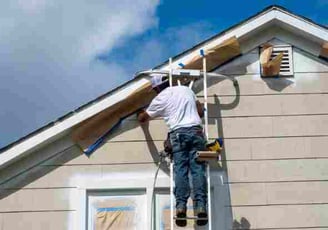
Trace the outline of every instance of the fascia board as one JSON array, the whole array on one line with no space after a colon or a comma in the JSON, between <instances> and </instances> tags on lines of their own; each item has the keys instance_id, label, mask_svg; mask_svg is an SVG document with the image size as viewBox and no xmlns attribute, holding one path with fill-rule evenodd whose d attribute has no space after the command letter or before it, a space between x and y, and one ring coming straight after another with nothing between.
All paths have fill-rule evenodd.
<instances>
[{"instance_id":1,"label":"fascia board","mask_svg":"<svg viewBox=\"0 0 328 230\"><path fill-rule=\"evenodd\" d=\"M0 168L4 167L17 158L22 157L30 151L34 149L38 146L47 141L67 131L74 126L113 105L125 98L132 92L148 82L148 79L142 78L137 80L129 85L121 89L116 93L94 104L82 111L77 113L71 117L57 124L30 138L0 154Z\"/></svg>"},{"instance_id":2,"label":"fascia board","mask_svg":"<svg viewBox=\"0 0 328 230\"><path fill-rule=\"evenodd\" d=\"M306 21L304 19L296 17L280 11L276 11L275 13L276 15L276 19L293 27L296 29L303 31L313 36L325 41L328 41L328 31L323 28L319 26Z\"/></svg>"}]
</instances>

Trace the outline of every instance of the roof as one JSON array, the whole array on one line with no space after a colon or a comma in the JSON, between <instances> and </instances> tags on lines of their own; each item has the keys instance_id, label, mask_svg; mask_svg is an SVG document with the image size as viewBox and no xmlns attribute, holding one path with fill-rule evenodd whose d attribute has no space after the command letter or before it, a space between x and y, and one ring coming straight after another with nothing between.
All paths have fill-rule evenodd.
<instances>
[{"instance_id":1,"label":"roof","mask_svg":"<svg viewBox=\"0 0 328 230\"><path fill-rule=\"evenodd\" d=\"M0 149L0 169L11 162L31 152L45 143L56 139L68 132L76 125L100 112L104 109L109 107L120 100L120 98L125 97L141 84L148 80L143 77L137 77L87 103L27 135L12 143ZM194 46L173 57L172 65L175 67L181 62L188 60L200 50L208 46L213 46L218 44L231 36L241 37L260 27L268 24L269 22L276 21L282 24L286 24L322 41L328 41L328 27L319 24L305 17L295 14L280 6L273 5L264 9L260 12L225 30ZM155 69L168 69L168 61L167 61L153 68Z\"/></svg>"}]
</instances>

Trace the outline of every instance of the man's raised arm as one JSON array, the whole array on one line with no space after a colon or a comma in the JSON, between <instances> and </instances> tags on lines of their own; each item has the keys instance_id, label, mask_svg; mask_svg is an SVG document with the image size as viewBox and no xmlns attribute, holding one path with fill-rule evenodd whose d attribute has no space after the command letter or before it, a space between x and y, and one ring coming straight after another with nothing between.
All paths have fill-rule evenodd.
<instances>
[{"instance_id":1,"label":"man's raised arm","mask_svg":"<svg viewBox=\"0 0 328 230\"><path fill-rule=\"evenodd\" d=\"M144 123L150 120L150 116L148 114L145 110L143 110L137 114L137 118L140 123Z\"/></svg>"}]
</instances>

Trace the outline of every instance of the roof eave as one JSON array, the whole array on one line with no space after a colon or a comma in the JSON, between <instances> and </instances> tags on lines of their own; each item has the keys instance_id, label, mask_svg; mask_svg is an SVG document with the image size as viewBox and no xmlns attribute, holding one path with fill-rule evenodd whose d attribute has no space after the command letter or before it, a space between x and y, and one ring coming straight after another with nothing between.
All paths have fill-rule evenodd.
<instances>
[{"instance_id":1,"label":"roof eave","mask_svg":"<svg viewBox=\"0 0 328 230\"><path fill-rule=\"evenodd\" d=\"M81 111L77 112L73 115L62 121L58 121L52 126L32 136L26 140L19 143L6 150L0 154L0 169L3 168L15 160L20 158L26 155L33 150L35 150L42 146L43 143L55 140L62 136L66 133L76 125L89 118L93 116L116 103L125 98L133 91L137 89L148 81L146 78L140 77L129 82L129 84L124 84L124 87L121 87L113 92L112 94L94 104L92 104Z\"/></svg>"}]
</instances>

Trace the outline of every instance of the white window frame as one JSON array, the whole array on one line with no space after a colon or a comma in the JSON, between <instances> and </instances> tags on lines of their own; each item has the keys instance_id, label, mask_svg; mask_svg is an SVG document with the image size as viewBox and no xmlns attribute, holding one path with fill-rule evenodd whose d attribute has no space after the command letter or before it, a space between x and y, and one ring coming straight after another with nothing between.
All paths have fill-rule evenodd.
<instances>
[{"instance_id":1,"label":"white window frame","mask_svg":"<svg viewBox=\"0 0 328 230\"><path fill-rule=\"evenodd\" d=\"M119 190L124 191L130 191L145 190L146 192L147 211L146 216L146 225L143 230L153 230L152 226L156 227L155 226L155 220L151 219L155 217L154 212L152 205L152 199L153 194L155 195L157 191L169 190L170 186L170 179L167 175L163 176L157 178L156 183L155 189L153 188L154 176L153 174L144 174L134 178L120 178L93 180L89 178L86 178L78 182L77 189L78 193L75 199L77 206L77 210L74 222L74 229L79 230L87 230L88 221L87 218L87 211L88 191L97 192L108 191L112 191L114 192ZM215 196L219 194L219 191L222 186L226 186L223 182L223 173L215 174L211 174L211 182L214 195ZM214 203L212 203L212 211L216 212L215 211ZM155 206L155 199L154 204Z\"/></svg>"},{"instance_id":2,"label":"white window frame","mask_svg":"<svg viewBox=\"0 0 328 230\"><path fill-rule=\"evenodd\" d=\"M152 216L151 209L152 211L152 197L154 189L153 188L154 177L145 177L141 178L125 179L120 180L116 179L110 180L86 181L77 188L79 194L76 196L78 207L77 213L75 220L75 230L87 230L88 222L87 209L88 193L89 191L94 192L113 192L113 195L117 191L125 191L130 192L136 191L145 190L146 198L147 202L146 207L147 212L146 215L146 223L145 230L152 230L151 226ZM169 178L167 177L165 178L157 178L156 185L156 189L169 189L170 183Z\"/></svg>"}]
</instances>

